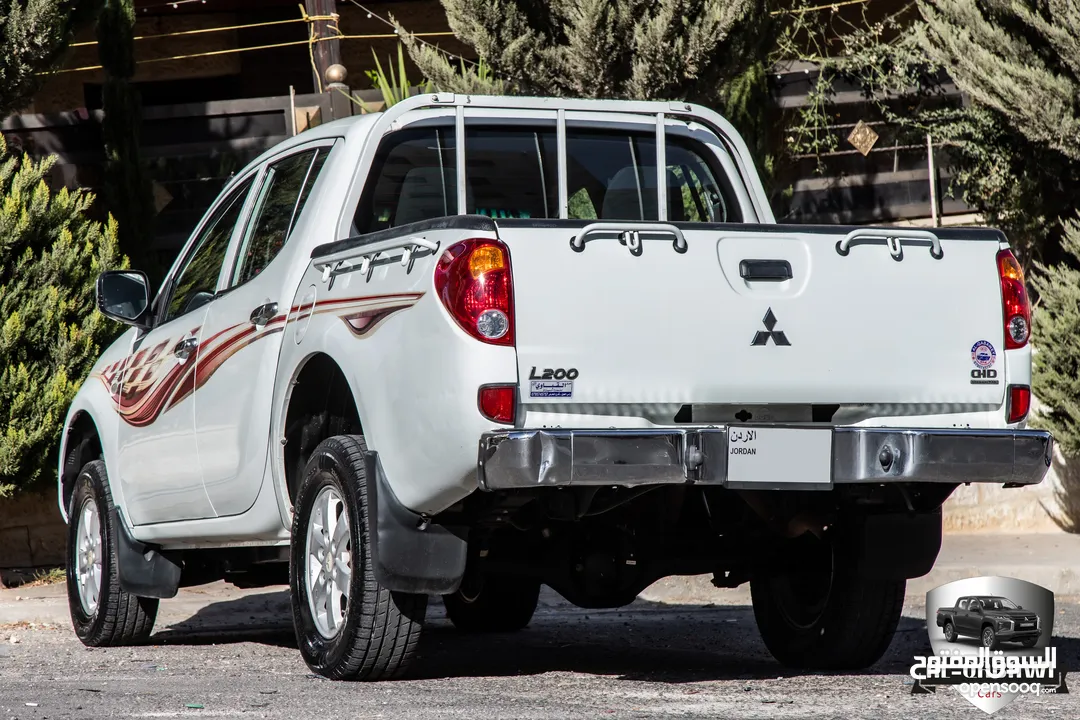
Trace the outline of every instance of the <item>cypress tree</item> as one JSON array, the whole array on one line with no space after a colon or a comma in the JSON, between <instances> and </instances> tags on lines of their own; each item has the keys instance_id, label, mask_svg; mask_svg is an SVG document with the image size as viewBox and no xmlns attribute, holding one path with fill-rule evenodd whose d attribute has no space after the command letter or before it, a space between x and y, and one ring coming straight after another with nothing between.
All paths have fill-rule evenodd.
<instances>
[{"instance_id":1,"label":"cypress tree","mask_svg":"<svg viewBox=\"0 0 1080 720\"><path fill-rule=\"evenodd\" d=\"M1031 283L1039 295L1040 301L1033 315L1034 332L1038 342L1033 365L1033 382L1035 390L1045 408L1039 413L1039 424L1052 431L1061 450L1072 457L1080 456L1080 269L1080 222L1074 219L1066 222L1062 245L1070 260L1050 267L1039 265L1032 274Z\"/></svg>"},{"instance_id":2,"label":"cypress tree","mask_svg":"<svg viewBox=\"0 0 1080 720\"><path fill-rule=\"evenodd\" d=\"M602 98L689 100L715 106L721 103L722 82L743 73L751 61L750 34L740 30L761 20L764 10L760 0L484 0L442 0L450 26L457 38L474 48L492 72L486 77L474 69L462 69L437 50L419 42L399 26L399 32L419 70L441 90L471 93L497 92L502 81L505 91L527 95Z\"/></svg>"},{"instance_id":3,"label":"cypress tree","mask_svg":"<svg viewBox=\"0 0 1080 720\"><path fill-rule=\"evenodd\" d=\"M996 111L1024 136L1074 160L1080 160L1080 5L1073 0L924 0L920 5L923 18L919 31L931 59L944 67L956 84L978 104Z\"/></svg>"},{"instance_id":4,"label":"cypress tree","mask_svg":"<svg viewBox=\"0 0 1080 720\"><path fill-rule=\"evenodd\" d=\"M38 73L53 67L59 62L76 29L94 15L98 2L83 0L0 0L0 118L23 108L40 85L42 78Z\"/></svg>"},{"instance_id":5,"label":"cypress tree","mask_svg":"<svg viewBox=\"0 0 1080 720\"><path fill-rule=\"evenodd\" d=\"M112 219L104 226L86 216L94 195L82 190L50 190L46 180L56 158L50 157L40 161L11 153L0 135L0 361L0 497L40 480L55 479L56 455L63 418L73 396L103 348L115 335L116 327L95 310L94 290L96 277L102 270L127 266L117 246L117 225Z\"/></svg>"}]
</instances>

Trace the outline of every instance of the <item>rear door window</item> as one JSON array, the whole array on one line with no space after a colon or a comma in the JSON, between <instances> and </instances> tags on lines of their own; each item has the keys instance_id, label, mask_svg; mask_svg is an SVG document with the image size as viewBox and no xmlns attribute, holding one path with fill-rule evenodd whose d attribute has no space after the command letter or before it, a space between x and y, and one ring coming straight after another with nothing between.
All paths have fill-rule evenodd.
<instances>
[{"instance_id":1,"label":"rear door window","mask_svg":"<svg viewBox=\"0 0 1080 720\"><path fill-rule=\"evenodd\" d=\"M364 192L354 217L355 232L360 234L457 213L455 154L455 130L453 126L408 128L394 132L381 143L376 153Z\"/></svg>"},{"instance_id":2,"label":"rear door window","mask_svg":"<svg viewBox=\"0 0 1080 720\"><path fill-rule=\"evenodd\" d=\"M307 150L290 156L272 164L268 167L244 242L240 250L233 280L233 286L245 283L263 271L283 248L305 204L319 172L329 155L328 147Z\"/></svg>"}]
</instances>

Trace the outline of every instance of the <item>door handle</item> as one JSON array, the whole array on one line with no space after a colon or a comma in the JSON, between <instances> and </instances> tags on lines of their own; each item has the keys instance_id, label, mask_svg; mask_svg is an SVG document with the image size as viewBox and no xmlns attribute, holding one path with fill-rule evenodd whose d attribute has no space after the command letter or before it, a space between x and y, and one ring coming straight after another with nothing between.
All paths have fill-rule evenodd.
<instances>
[{"instance_id":1,"label":"door handle","mask_svg":"<svg viewBox=\"0 0 1080 720\"><path fill-rule=\"evenodd\" d=\"M196 338L192 336L183 339L176 344L173 349L173 354L178 358L182 360L186 360L194 353L197 348L198 343Z\"/></svg>"},{"instance_id":2,"label":"door handle","mask_svg":"<svg viewBox=\"0 0 1080 720\"><path fill-rule=\"evenodd\" d=\"M744 279L750 281L761 281L778 282L793 279L792 269L789 261L772 259L748 259L740 261L740 276Z\"/></svg>"},{"instance_id":3,"label":"door handle","mask_svg":"<svg viewBox=\"0 0 1080 720\"><path fill-rule=\"evenodd\" d=\"M250 322L254 325L259 327L264 326L272 319L276 316L278 307L276 302L268 302L255 308L250 315Z\"/></svg>"}]
</instances>

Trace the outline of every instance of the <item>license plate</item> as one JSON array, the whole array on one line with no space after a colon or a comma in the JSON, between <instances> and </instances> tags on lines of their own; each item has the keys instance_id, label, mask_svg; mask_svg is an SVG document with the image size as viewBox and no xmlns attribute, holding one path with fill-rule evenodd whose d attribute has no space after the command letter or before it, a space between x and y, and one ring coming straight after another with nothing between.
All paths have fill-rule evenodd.
<instances>
[{"instance_id":1,"label":"license plate","mask_svg":"<svg viewBox=\"0 0 1080 720\"><path fill-rule=\"evenodd\" d=\"M832 429L728 426L727 483L730 487L791 489L799 487L828 489L832 481Z\"/></svg>"},{"instance_id":2,"label":"license plate","mask_svg":"<svg viewBox=\"0 0 1080 720\"><path fill-rule=\"evenodd\" d=\"M1033 623L1021 623L1017 626L1020 628L1031 628L1035 627Z\"/></svg>"}]
</instances>

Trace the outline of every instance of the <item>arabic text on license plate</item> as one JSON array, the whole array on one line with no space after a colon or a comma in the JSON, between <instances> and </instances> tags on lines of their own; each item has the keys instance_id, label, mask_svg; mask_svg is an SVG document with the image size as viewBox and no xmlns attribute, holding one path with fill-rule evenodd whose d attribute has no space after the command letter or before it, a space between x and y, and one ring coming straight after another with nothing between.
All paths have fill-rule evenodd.
<instances>
[{"instance_id":1,"label":"arabic text on license plate","mask_svg":"<svg viewBox=\"0 0 1080 720\"><path fill-rule=\"evenodd\" d=\"M803 428L783 428L731 426L728 430L727 479L729 486L744 487L789 487L793 485L817 487L831 486L832 434L831 429Z\"/></svg>"}]
</instances>

